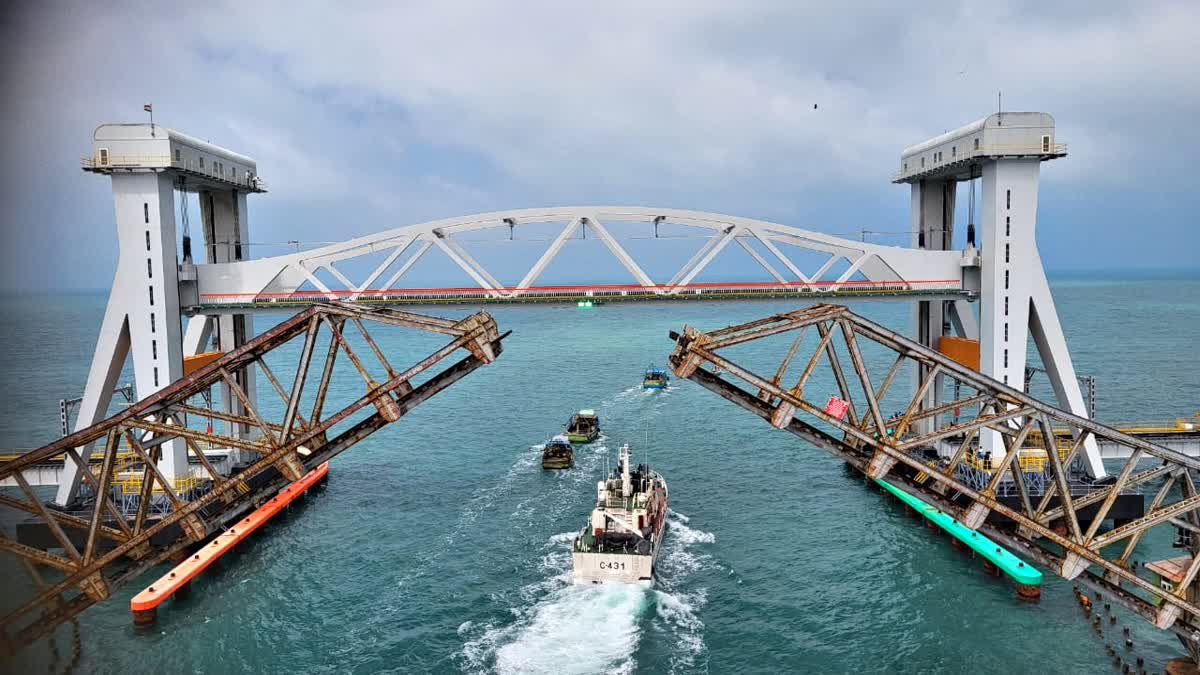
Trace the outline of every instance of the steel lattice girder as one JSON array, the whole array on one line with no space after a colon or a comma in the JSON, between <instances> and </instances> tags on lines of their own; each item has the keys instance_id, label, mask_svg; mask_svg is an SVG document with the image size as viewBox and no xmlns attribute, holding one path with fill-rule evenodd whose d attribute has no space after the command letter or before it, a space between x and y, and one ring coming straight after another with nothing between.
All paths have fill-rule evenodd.
<instances>
[{"instance_id":1,"label":"steel lattice girder","mask_svg":"<svg viewBox=\"0 0 1200 675\"><path fill-rule=\"evenodd\" d=\"M1187 599L1187 592L1200 568L1198 555L1175 591L1167 591L1141 578L1126 567L1137 541L1149 530L1185 517L1193 526L1199 523L1200 498L1192 482L1192 472L1200 468L1199 460L1054 407L970 369L937 352L839 306L822 304L706 333L686 325L682 334L670 334L677 344L669 360L674 372L859 468L871 478L883 478L898 463L927 475L934 487L899 472L888 477L958 516L959 521L1015 545L1065 578L1076 579L1110 593L1119 602L1160 627L1188 635L1200 629L1192 621L1200 609ZM1073 500L1067 482L1067 468L1088 435L1131 448L1132 454L1111 485ZM1029 499L1016 458L1030 432L1037 426L1043 438L1051 438L1054 426L1069 428L1074 441L1064 455L1056 449L1045 452L1053 482L1036 505ZM958 480L954 470L967 451L972 437L984 429L995 429L1007 438L1006 452L986 489L975 490ZM795 331L799 333L772 376L760 376L720 353L729 347ZM1123 488L1166 477L1147 514L1104 534L1096 533ZM843 399L851 403L846 420L825 413L822 403L805 397L804 385L823 356L829 363ZM909 362L923 364L926 374L915 391L905 392L905 413L885 420L878 405L900 365ZM924 392L939 373L969 393L932 411L920 412ZM874 386L858 342L871 342L896 358L879 388ZM816 327L820 338L794 388L783 381L808 328ZM930 463L913 453L941 439L963 434L961 447L949 461ZM1023 504L1017 509L996 500L997 485L1009 474ZM958 406L979 410L973 420L945 425L936 413ZM985 521L992 511L1016 522L1016 533ZM1125 542L1122 554L1112 561L1102 555L1104 547ZM1082 510L1099 503L1090 528L1081 528ZM850 355L852 368L842 369L834 344ZM909 424L919 417L937 422L916 433ZM1062 547L1061 555L1034 543L1039 539ZM859 417L853 404L854 397L866 402L867 412ZM1140 460L1155 460L1162 465L1138 472ZM968 504L964 507L945 496L955 493ZM1178 496L1169 494L1175 481L1182 487ZM1047 510L1052 498L1058 498L1062 506ZM1066 528L1051 526L1059 518L1066 520Z\"/></svg>"},{"instance_id":2,"label":"steel lattice girder","mask_svg":"<svg viewBox=\"0 0 1200 675\"><path fill-rule=\"evenodd\" d=\"M434 248L444 253L450 264L464 271L483 292L492 297L517 297L537 289L532 286L575 233L586 228L592 238L600 241L636 284L661 296L681 294L722 251L735 241L772 277L781 283L786 275L771 264L776 263L796 278L789 282L810 290L823 283L836 291L857 274L870 281L890 284L889 288L909 290L929 288L961 292L961 253L872 244L790 226L733 216L686 210L630 206L571 206L494 212L446 219L401 227L297 253L231 263L197 265L200 297L216 301L252 300L256 298L284 298L308 283L315 297L357 300L362 296L388 292L422 256ZM513 287L505 287L461 246L461 235L533 224L563 224L542 254ZM607 227L612 223L669 224L705 233L710 240L667 281L655 280ZM385 257L358 283L339 270L336 263L385 253ZM797 249L829 257L816 269L802 270L813 263L792 256ZM827 278L838 262L844 261L848 267ZM317 274L324 269L331 279L328 284ZM762 246L763 252L756 251L752 241Z\"/></svg>"},{"instance_id":3,"label":"steel lattice girder","mask_svg":"<svg viewBox=\"0 0 1200 675\"><path fill-rule=\"evenodd\" d=\"M322 462L332 458L499 355L503 338L490 314L480 312L458 321L393 310L341 303L313 305L220 358L110 418L0 466L0 479L13 478L22 489L24 499L0 495L0 507L30 514L52 534L58 546L41 548L18 543L0 533L0 549L25 561L57 570L62 577L45 583L35 574L36 596L0 619L0 640L9 652L46 634L146 570L188 549ZM22 476L23 469L64 454L79 466L96 499L82 516L52 510L41 503ZM364 327L369 322L447 335L450 341L418 362L397 372ZM212 490L191 501L182 500L155 465L158 446L171 439L182 439L212 481ZM121 438L131 447L142 474L142 498L137 512L130 520L117 509L108 495L118 472L130 467L115 460ZM266 409L249 400L239 386L236 374L248 368L260 368L284 404L283 414L268 422ZM367 392L356 400L331 405L328 399L335 358L343 352L364 380ZM221 476L201 452L200 444L255 451L260 458L233 476ZM295 339L303 339L291 391L286 391L265 362L265 356ZM246 415L209 410L186 402L220 382L227 384L245 407ZM323 330L329 332L329 342L311 410L307 416L299 411L318 337ZM378 384L343 332L349 324L355 326L384 373ZM233 432L215 434L187 427L187 417L228 422L228 428L256 428L260 435L256 440ZM160 490L172 505L169 515L148 523L149 492ZM103 462L95 474L76 448L90 448L97 440L103 443ZM330 439L327 435L336 424L350 421L357 412L367 417ZM448 367L435 371L437 364L461 350L466 353ZM435 373L414 387L414 378L429 371ZM61 547L65 556L50 551Z\"/></svg>"}]
</instances>

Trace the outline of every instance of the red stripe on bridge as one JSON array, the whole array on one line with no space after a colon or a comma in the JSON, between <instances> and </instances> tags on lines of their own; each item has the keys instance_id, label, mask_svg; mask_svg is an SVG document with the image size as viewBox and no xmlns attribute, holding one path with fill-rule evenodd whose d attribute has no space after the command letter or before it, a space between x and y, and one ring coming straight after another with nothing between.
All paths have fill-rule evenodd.
<instances>
[{"instance_id":1,"label":"red stripe on bridge","mask_svg":"<svg viewBox=\"0 0 1200 675\"><path fill-rule=\"evenodd\" d=\"M490 289L471 287L341 290L320 291L316 290L296 291L288 293L244 293L200 294L202 303L297 301L316 301L333 298L348 298L353 297L375 299L424 297L435 298L453 295L475 295L481 297L493 297L497 293L514 298L552 294L581 295L603 294L624 295L632 292L657 295L668 294L718 292L835 292L839 291L922 292L958 292L963 289L959 280L870 281L860 280L843 281L791 282L780 283L764 282L710 282L679 285L600 284L592 285L540 286L526 288L500 287Z\"/></svg>"}]
</instances>

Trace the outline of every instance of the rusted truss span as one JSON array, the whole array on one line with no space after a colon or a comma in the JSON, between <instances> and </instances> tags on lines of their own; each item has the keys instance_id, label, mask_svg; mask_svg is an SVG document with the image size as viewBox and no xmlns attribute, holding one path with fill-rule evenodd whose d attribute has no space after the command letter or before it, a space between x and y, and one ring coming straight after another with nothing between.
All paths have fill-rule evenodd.
<instances>
[{"instance_id":1,"label":"rusted truss span","mask_svg":"<svg viewBox=\"0 0 1200 675\"><path fill-rule=\"evenodd\" d=\"M1147 620L1185 635L1195 631L1199 608L1186 598L1200 567L1200 555L1195 558L1175 591L1167 591L1131 572L1127 562L1140 539L1155 526L1199 525L1200 498L1193 479L1200 461L1049 405L975 371L838 305L818 305L706 333L687 326L682 334L670 334L677 344L669 360L674 372L842 459L874 478L888 477L952 513L963 523L1015 545L1062 576L1102 589ZM1088 436L1128 447L1132 453L1111 484L1074 498L1068 484L1070 466ZM1071 433L1071 442L1044 453L1048 487L1042 495L1031 495L1018 464L1019 451L1030 446L1025 439L1035 428L1051 439L1050 429L1066 427ZM769 375L759 375L728 357L730 347L783 334L792 339L785 353L781 337L778 367ZM1152 481L1161 481L1144 516L1105 532L1099 530L1122 490ZM959 480L957 470L963 462L978 461L974 438L993 432L1001 435L1005 453L990 466L990 481L978 491ZM805 388L821 360L828 362L842 399L851 403L844 418L825 413L825 404ZM958 399L929 410L921 407L939 375L961 392ZM916 391L892 386L897 373L914 365L919 376ZM997 500L997 488L1007 481L1021 498L1016 508ZM957 450L932 462L925 450L951 439ZM902 413L885 418L881 406L884 397L905 402ZM868 348L881 374L871 374L863 354ZM987 520L994 512L1014 521L1001 526ZM793 363L802 363L798 374L789 372ZM754 356L762 359L766 342ZM804 350L806 335L816 333Z\"/></svg>"},{"instance_id":2,"label":"rusted truss span","mask_svg":"<svg viewBox=\"0 0 1200 675\"><path fill-rule=\"evenodd\" d=\"M20 543L0 533L0 550L19 558L35 581L34 597L0 619L0 644L9 652L46 634L150 568L198 543L303 474L347 449L500 354L502 338L491 315L480 312L458 321L392 310L337 303L313 305L210 364L106 420L0 466L0 478L14 478L24 498L0 495L0 507L30 515L52 534L55 545L41 548ZM93 497L92 504L74 515L45 507L21 474L23 469L63 453L76 464ZM367 322L447 335L449 342L411 366L395 368L366 329ZM186 502L156 466L164 443L181 441L203 466L212 489ZM121 439L136 455L142 493L136 514L124 515L109 498L120 470L130 471L129 465L116 459ZM340 402L330 385L338 355L344 355L363 380L365 393L353 400ZM231 476L221 476L205 457L200 446L235 448L252 452L252 464ZM226 384L237 402L236 413L209 410L189 402L212 386ZM289 386L280 381L264 358L275 352L274 362L287 357L275 350L294 341L301 344L294 352L295 366ZM252 368L265 378L273 392L260 391L260 400L278 397L278 405L257 406L244 391L245 373ZM159 520L149 517L147 506L154 491L170 500L171 511ZM89 455L94 445L104 456L98 471L92 471L78 449ZM323 363L312 378L313 355L326 340ZM463 352L450 366L438 368L439 362ZM363 341L352 349L351 327ZM47 579L41 567L53 570Z\"/></svg>"}]
</instances>

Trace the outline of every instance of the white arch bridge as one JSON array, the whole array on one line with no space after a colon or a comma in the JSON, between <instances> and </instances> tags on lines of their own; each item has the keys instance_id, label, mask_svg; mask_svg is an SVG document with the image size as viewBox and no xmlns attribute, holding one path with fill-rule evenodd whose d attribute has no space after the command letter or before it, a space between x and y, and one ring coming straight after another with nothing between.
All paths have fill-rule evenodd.
<instances>
[{"instance_id":1,"label":"white arch bridge","mask_svg":"<svg viewBox=\"0 0 1200 675\"><path fill-rule=\"evenodd\" d=\"M429 303L571 301L586 298L616 300L729 299L743 297L836 296L937 296L962 299L978 291L964 285L964 267L978 266L978 257L952 250L931 250L871 244L770 222L697 211L633 206L575 206L502 211L452 218L401 227L310 250L254 260L197 265L194 291L181 287L184 309L204 314L227 312L232 308L266 308L326 300L380 303ZM538 259L515 282L505 283L464 248L465 235L498 230L509 234L526 225L559 228ZM705 243L668 278L654 278L609 228L615 223L652 225L656 238L661 224L705 238ZM569 243L584 238L597 239L632 279L625 284L538 285L540 277ZM730 247L741 248L770 278L759 282L700 282L697 278ZM449 288L412 287L410 280L413 266L433 251L472 279L474 286ZM374 264L356 280L342 268L369 258Z\"/></svg>"}]
</instances>

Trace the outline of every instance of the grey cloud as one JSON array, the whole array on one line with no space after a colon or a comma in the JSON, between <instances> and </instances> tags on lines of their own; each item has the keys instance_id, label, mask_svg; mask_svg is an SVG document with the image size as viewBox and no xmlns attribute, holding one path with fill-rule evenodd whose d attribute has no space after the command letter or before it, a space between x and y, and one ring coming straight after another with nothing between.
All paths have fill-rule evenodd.
<instances>
[{"instance_id":1,"label":"grey cloud","mask_svg":"<svg viewBox=\"0 0 1200 675\"><path fill-rule=\"evenodd\" d=\"M1093 195L1091 210L1101 218L1109 209L1114 184L1152 185L1155 199L1174 198L1189 186L1185 163L1198 141L1193 121L1200 112L1200 59L1193 45L1200 9L1195 2L1101 3L995 3L843 6L826 3L636 3L593 6L444 3L432 5L353 4L330 13L318 4L230 2L166 8L159 4L24 5L3 23L4 148L29 162L4 164L5 247L51 253L65 273L25 264L8 253L0 283L9 288L55 284L97 286L107 283L115 256L106 186L77 169L91 130L100 121L141 118L140 103L153 100L163 122L254 155L274 190L251 206L256 239L337 238L428 218L558 201L637 201L722 210L829 230L903 227L907 196L887 182L902 146L987 114L1002 88L1007 108L1054 112L1073 155L1045 172L1049 199L1056 189ZM1185 203L1176 211L1179 226L1192 221ZM1157 262L1148 246L1133 261ZM1139 200L1138 187L1119 199ZM1122 222L1099 223L1117 233Z\"/></svg>"}]
</instances>

